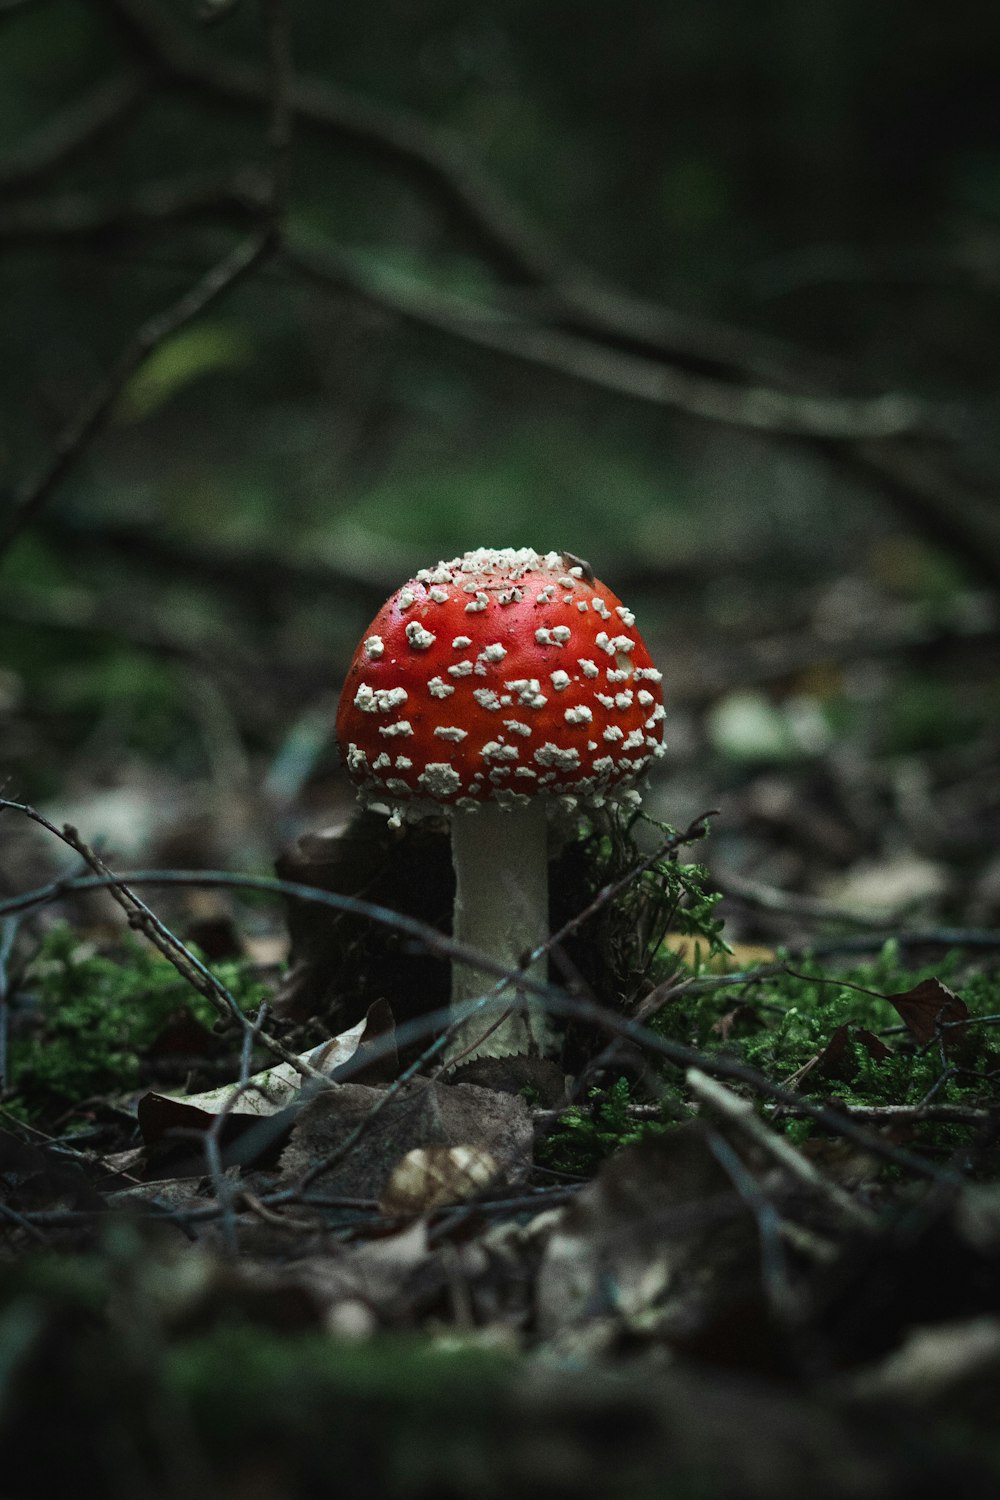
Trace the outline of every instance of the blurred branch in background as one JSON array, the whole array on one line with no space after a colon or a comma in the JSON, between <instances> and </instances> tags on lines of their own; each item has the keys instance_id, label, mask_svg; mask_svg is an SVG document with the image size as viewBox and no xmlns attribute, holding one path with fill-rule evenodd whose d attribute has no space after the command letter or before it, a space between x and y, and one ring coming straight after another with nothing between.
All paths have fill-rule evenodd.
<instances>
[{"instance_id":1,"label":"blurred branch in background","mask_svg":"<svg viewBox=\"0 0 1000 1500\"><path fill-rule=\"evenodd\" d=\"M269 65L261 68L204 42L148 0L94 0L126 46L129 71L99 85L0 160L0 189L17 195L0 228L0 240L31 243L85 239L122 246L158 230L157 249L172 226L209 218L263 224L262 238L225 257L168 311L145 322L107 376L66 424L37 474L24 485L0 538L1 550L33 519L104 422L130 377L165 339L206 310L228 286L269 261L288 200L292 119L411 182L469 234L485 265L514 284L490 302L460 298L412 280L408 286L382 284L316 232L289 239L283 263L294 273L424 329L633 400L673 409L693 419L761 432L814 449L855 480L875 486L931 539L952 551L975 577L994 585L1000 577L1000 533L990 484L978 484L962 462L953 408L898 391L850 395L851 371L826 355L819 357L770 336L648 303L592 276L560 251L451 133L402 108L360 98L321 80L291 74L287 18L277 0L264 6ZM154 91L185 94L201 106L269 113L269 168L231 174L150 181L123 194L80 193L31 202L31 193L77 157L105 146L111 133L126 130Z\"/></svg>"},{"instance_id":2,"label":"blurred branch in background","mask_svg":"<svg viewBox=\"0 0 1000 1500\"><path fill-rule=\"evenodd\" d=\"M36 518L84 449L103 429L119 396L149 358L174 335L204 314L210 307L268 257L277 244L287 203L291 134L290 90L292 79L285 0L266 0L267 41L271 67L266 96L270 160L263 227L232 249L165 310L143 322L104 378L100 380L59 432L38 471L15 492L9 516L0 526L0 557ZM20 157L20 177L15 156L14 182L23 185L41 177L99 141L111 127L126 123L141 94L136 83L126 78L91 96L83 105L63 115L47 136L38 137ZM10 160L0 171L0 186L11 183Z\"/></svg>"},{"instance_id":3,"label":"blurred branch in background","mask_svg":"<svg viewBox=\"0 0 1000 1500\"><path fill-rule=\"evenodd\" d=\"M251 271L272 248L269 233L260 233L242 242L168 309L143 323L105 378L91 392L57 436L51 450L37 473L26 481L15 496L7 521L0 527L0 558L9 549L24 529L33 523L88 443L101 431L122 391L146 361L167 339L201 316L203 312Z\"/></svg>"}]
</instances>

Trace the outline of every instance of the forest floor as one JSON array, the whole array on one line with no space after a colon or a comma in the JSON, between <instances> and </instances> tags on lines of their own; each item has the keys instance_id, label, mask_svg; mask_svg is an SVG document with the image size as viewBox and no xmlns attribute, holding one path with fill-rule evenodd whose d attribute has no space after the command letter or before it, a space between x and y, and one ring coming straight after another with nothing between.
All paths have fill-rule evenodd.
<instances>
[{"instance_id":1,"label":"forest floor","mask_svg":"<svg viewBox=\"0 0 1000 1500\"><path fill-rule=\"evenodd\" d=\"M678 648L677 616L658 618L670 752L636 822L591 821L552 863L553 958L548 999L562 1019L562 1055L443 1070L433 1046L447 1002L450 871L445 831L431 826L395 838L378 819L351 820L350 791L329 760L330 701L312 701L264 757L261 716L290 689L278 658L260 663L260 692L233 695L191 664L184 692L206 750L195 771L150 728L169 695L154 663L142 685L138 741L111 707L51 686L71 677L63 636L45 659L47 694L28 655L0 680L7 775L0 825L0 1238L0 1451L10 1497L94 1488L114 1496L464 1495L766 1497L976 1494L1000 1482L995 1415L1000 1394L1000 724L992 605L980 596L898 584L898 570L838 580L770 616L766 598L728 594ZM401 912L410 924L378 922L360 900ZM117 670L107 653L90 664L94 680Z\"/></svg>"}]
</instances>

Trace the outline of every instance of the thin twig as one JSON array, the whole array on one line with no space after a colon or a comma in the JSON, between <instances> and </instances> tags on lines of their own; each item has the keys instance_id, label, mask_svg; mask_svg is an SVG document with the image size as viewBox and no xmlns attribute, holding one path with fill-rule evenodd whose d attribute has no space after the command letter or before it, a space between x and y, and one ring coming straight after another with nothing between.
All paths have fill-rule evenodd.
<instances>
[{"instance_id":1,"label":"thin twig","mask_svg":"<svg viewBox=\"0 0 1000 1500\"><path fill-rule=\"evenodd\" d=\"M926 1122L977 1125L1000 1119L1000 1101L995 1107L982 1107L948 1103L936 1104L922 1102L916 1105L882 1105L838 1104L838 1108L853 1119L874 1123L919 1123ZM789 1114L797 1113L796 1107L788 1107L785 1112Z\"/></svg>"},{"instance_id":2,"label":"thin twig","mask_svg":"<svg viewBox=\"0 0 1000 1500\"><path fill-rule=\"evenodd\" d=\"M141 932L195 990L211 1003L223 1021L241 1028L251 1047L256 1039L304 1078L326 1083L326 1076L305 1062L275 1037L262 1029L262 1016L253 1021L243 1013L229 989L130 889L130 883L112 872L100 856L84 842L71 824L58 828L34 808L0 798L0 811L13 810L20 812L73 849L95 873L90 879L106 890L127 914L130 927ZM65 885L65 880L54 882L56 886Z\"/></svg>"},{"instance_id":3,"label":"thin twig","mask_svg":"<svg viewBox=\"0 0 1000 1500\"><path fill-rule=\"evenodd\" d=\"M708 1148L729 1179L739 1197L753 1215L756 1224L760 1246L761 1280L771 1311L784 1324L794 1323L800 1310L792 1290L787 1255L781 1229L781 1220L776 1207L726 1138L717 1131L709 1129L706 1136Z\"/></svg>"},{"instance_id":4,"label":"thin twig","mask_svg":"<svg viewBox=\"0 0 1000 1500\"><path fill-rule=\"evenodd\" d=\"M940 1168L868 1131L847 1112L809 1100L730 1056L705 1054L667 1038L584 997L567 995L522 973L512 973L486 955L446 937L419 920L361 900L274 878L212 871L138 871L117 877L92 875L60 881L0 903L0 917L46 903L67 892L98 889L127 883L129 887L146 884L224 887L295 896L304 901L361 916L413 938L424 947L493 975L505 984L515 984L534 996L550 1014L591 1023L614 1035L625 1037L682 1069L696 1067L710 1075L744 1084L757 1094L809 1118L833 1134L839 1134L906 1171L951 1186L961 1180L953 1170ZM393 1039L374 1039L368 1057L382 1056L392 1046L403 1046L444 1029L455 1019L451 1007L429 1013L396 1029ZM25 812L25 806L0 798L0 809L13 808ZM468 1007L468 1015L494 997L488 994ZM261 1042L275 1049L275 1042L261 1034ZM296 1058L299 1073L305 1071Z\"/></svg>"},{"instance_id":5,"label":"thin twig","mask_svg":"<svg viewBox=\"0 0 1000 1500\"><path fill-rule=\"evenodd\" d=\"M525 966L529 966L551 949L560 946L564 941L621 894L642 875L667 859L681 848L707 837L709 830L709 820L718 815L718 809L710 809L692 820L686 830L682 832L671 829L656 849L633 866L619 879L604 886L581 912L569 920L530 955Z\"/></svg>"},{"instance_id":6,"label":"thin twig","mask_svg":"<svg viewBox=\"0 0 1000 1500\"><path fill-rule=\"evenodd\" d=\"M689 1068L686 1074L686 1083L696 1098L710 1110L737 1129L745 1138L764 1151L786 1173L845 1217L866 1230L877 1228L878 1216L860 1204L846 1191L825 1177L784 1137L771 1130L756 1114L751 1103L697 1068Z\"/></svg>"}]
</instances>

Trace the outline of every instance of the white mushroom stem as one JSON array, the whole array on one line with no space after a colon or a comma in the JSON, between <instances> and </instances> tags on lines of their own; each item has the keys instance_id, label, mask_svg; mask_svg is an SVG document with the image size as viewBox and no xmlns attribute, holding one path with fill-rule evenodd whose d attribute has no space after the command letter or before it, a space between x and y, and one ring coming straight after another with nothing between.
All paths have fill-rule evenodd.
<instances>
[{"instance_id":1,"label":"white mushroom stem","mask_svg":"<svg viewBox=\"0 0 1000 1500\"><path fill-rule=\"evenodd\" d=\"M524 954L544 943L548 936L548 832L545 800L540 797L521 807L503 808L485 801L474 811L455 811L452 817L452 853L456 882L453 934L457 941L476 948L511 970L517 969ZM503 1057L544 1051L551 1033L542 1010L512 984L474 1015L459 1023L447 1055L451 1059L471 1048L467 1057ZM465 965L453 965L452 1007L488 994L497 985L496 976ZM548 969L544 957L526 970L530 978L544 981ZM512 1005L518 1008L487 1035L483 1036Z\"/></svg>"}]
</instances>

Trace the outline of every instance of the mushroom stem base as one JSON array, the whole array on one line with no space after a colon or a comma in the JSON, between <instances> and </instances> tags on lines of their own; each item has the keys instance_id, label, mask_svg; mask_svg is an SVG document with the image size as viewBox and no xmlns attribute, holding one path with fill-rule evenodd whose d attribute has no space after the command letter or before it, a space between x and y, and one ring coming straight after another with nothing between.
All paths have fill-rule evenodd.
<instances>
[{"instance_id":1,"label":"mushroom stem base","mask_svg":"<svg viewBox=\"0 0 1000 1500\"><path fill-rule=\"evenodd\" d=\"M452 816L452 857L457 881L453 930L455 940L478 949L511 970L517 970L523 955L543 943L548 935L548 827L545 807L541 799L525 806L508 809L484 802L475 812L457 811ZM448 1058L498 1057L544 1053L552 1035L542 1010L510 986L474 1015L459 1023L448 1051ZM452 1005L458 1005L488 993L497 984L494 976L458 963L453 968ZM530 978L544 981L548 969L544 957L526 971Z\"/></svg>"}]
</instances>

